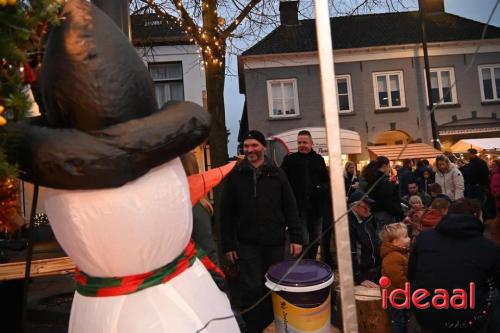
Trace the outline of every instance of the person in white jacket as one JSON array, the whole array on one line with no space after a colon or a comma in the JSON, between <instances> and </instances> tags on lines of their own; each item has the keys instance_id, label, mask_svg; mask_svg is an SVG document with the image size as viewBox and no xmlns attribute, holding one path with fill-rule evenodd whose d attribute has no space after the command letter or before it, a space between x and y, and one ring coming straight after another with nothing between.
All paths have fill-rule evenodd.
<instances>
[{"instance_id":1,"label":"person in white jacket","mask_svg":"<svg viewBox=\"0 0 500 333\"><path fill-rule=\"evenodd\" d=\"M438 155L436 158L436 167L435 182L441 185L444 194L445 194L453 201L457 200L464 197L464 180L462 175L458 168L444 155Z\"/></svg>"}]
</instances>

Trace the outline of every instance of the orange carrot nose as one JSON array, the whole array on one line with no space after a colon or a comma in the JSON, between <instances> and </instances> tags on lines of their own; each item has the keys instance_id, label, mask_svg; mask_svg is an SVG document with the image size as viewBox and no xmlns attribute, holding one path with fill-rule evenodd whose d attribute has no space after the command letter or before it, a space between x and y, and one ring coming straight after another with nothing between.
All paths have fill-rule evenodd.
<instances>
[{"instance_id":1,"label":"orange carrot nose","mask_svg":"<svg viewBox=\"0 0 500 333\"><path fill-rule=\"evenodd\" d=\"M233 168L236 165L236 161L227 164L221 167L215 168L203 173L192 175L188 177L188 182L189 184L191 201L193 206L204 196L211 190L220 183L223 179Z\"/></svg>"}]
</instances>

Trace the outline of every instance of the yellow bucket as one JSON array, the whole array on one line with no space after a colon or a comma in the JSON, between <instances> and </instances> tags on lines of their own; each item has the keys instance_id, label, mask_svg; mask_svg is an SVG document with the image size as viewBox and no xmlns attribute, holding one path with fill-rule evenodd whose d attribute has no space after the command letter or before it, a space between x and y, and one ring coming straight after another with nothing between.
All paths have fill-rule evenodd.
<instances>
[{"instance_id":1,"label":"yellow bucket","mask_svg":"<svg viewBox=\"0 0 500 333\"><path fill-rule=\"evenodd\" d=\"M329 266L321 262L310 260L303 260L299 263L287 274L291 267L294 265L295 261L289 260L274 264L268 271L266 275L266 286L273 291L272 298L276 330L279 333L330 333L330 319L331 311L330 290L333 279L333 274Z\"/></svg>"}]
</instances>

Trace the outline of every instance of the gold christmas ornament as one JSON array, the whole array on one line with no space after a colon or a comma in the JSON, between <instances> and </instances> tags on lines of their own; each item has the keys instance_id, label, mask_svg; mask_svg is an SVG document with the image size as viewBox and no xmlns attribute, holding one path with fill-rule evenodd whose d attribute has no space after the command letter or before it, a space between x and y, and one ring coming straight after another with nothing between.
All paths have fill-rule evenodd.
<instances>
[{"instance_id":1,"label":"gold christmas ornament","mask_svg":"<svg viewBox=\"0 0 500 333\"><path fill-rule=\"evenodd\" d=\"M21 217L20 213L20 209L18 191L18 181L13 179L7 179L0 183L0 232L11 232L17 230L27 222Z\"/></svg>"},{"instance_id":2,"label":"gold christmas ornament","mask_svg":"<svg viewBox=\"0 0 500 333\"><path fill-rule=\"evenodd\" d=\"M7 4L10 5L15 5L17 0L7 0Z\"/></svg>"},{"instance_id":3,"label":"gold christmas ornament","mask_svg":"<svg viewBox=\"0 0 500 333\"><path fill-rule=\"evenodd\" d=\"M0 116L0 126L3 126L7 124L7 120L2 116Z\"/></svg>"}]
</instances>

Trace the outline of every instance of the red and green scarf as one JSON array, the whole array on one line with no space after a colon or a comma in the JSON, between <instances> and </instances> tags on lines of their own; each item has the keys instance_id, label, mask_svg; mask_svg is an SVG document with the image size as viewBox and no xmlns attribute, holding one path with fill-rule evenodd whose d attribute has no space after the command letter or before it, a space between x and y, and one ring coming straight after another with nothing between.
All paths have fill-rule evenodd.
<instances>
[{"instance_id":1,"label":"red and green scarf","mask_svg":"<svg viewBox=\"0 0 500 333\"><path fill-rule=\"evenodd\" d=\"M79 294L90 297L102 297L126 295L167 282L179 275L187 269L192 266L196 259L200 260L208 270L224 278L224 274L208 257L203 250L195 246L192 239L182 253L174 260L168 264L151 272L122 277L116 277L106 278L89 276L77 268L75 274L75 279L77 283L76 289Z\"/></svg>"}]
</instances>

